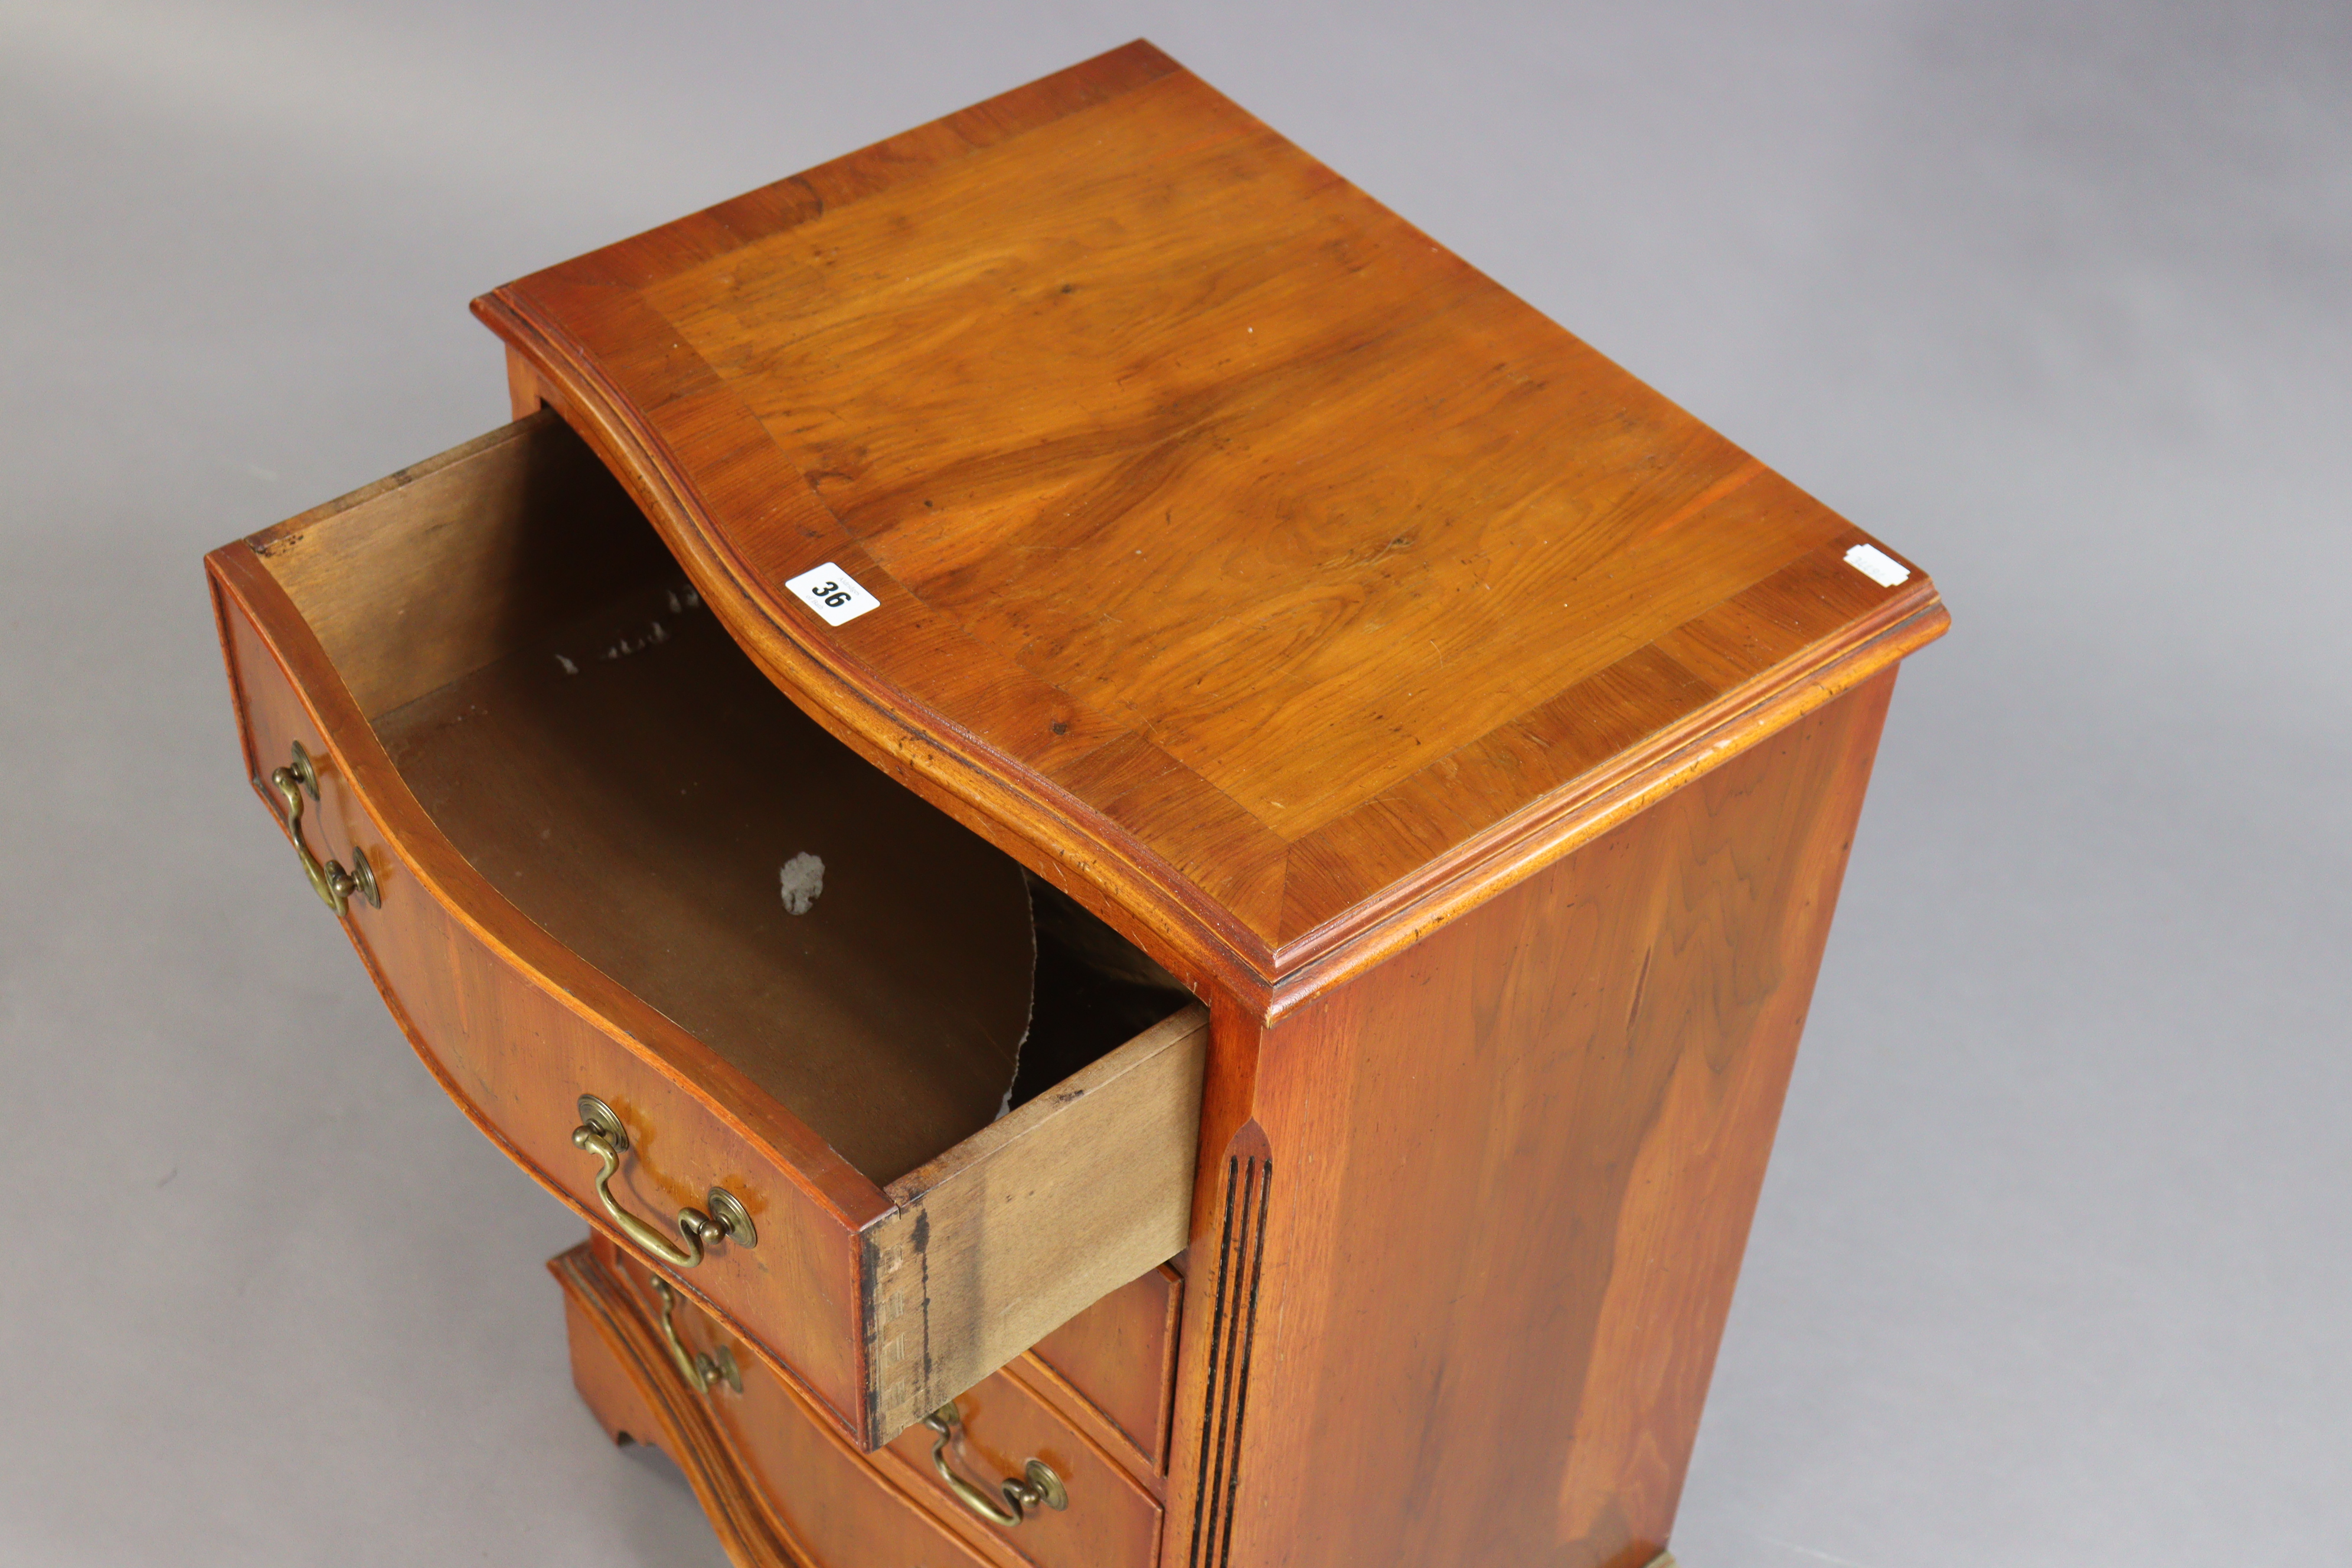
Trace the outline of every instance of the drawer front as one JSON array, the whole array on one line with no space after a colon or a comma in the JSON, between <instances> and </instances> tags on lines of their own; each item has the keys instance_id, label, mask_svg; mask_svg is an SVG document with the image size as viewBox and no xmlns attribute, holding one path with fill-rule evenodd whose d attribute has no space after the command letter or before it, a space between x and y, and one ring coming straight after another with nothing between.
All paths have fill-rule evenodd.
<instances>
[{"instance_id":1,"label":"drawer front","mask_svg":"<svg viewBox=\"0 0 2352 1568\"><path fill-rule=\"evenodd\" d=\"M992 1544L1042 1568L1150 1568L1162 1521L1160 1504L1118 1462L1009 1372L992 1375L952 1403L957 1416L943 1445L937 1430L919 1425L893 1442L885 1455L942 1517L977 1542ZM985 1519L939 1471L941 1461L992 1500L1002 1501L1002 1482L1025 1480L1032 1459L1049 1467L1066 1494L1066 1507L1024 1509L1020 1523L1009 1527Z\"/></svg>"},{"instance_id":2,"label":"drawer front","mask_svg":"<svg viewBox=\"0 0 2352 1568\"><path fill-rule=\"evenodd\" d=\"M1163 1472L1174 1383L1175 1352L1183 1277L1173 1268L1162 1266L1115 1291L1041 1341L1013 1370L1058 1405L1082 1404L1082 1414L1106 1428L1107 1440L1128 1449L1138 1468L1147 1473Z\"/></svg>"},{"instance_id":3,"label":"drawer front","mask_svg":"<svg viewBox=\"0 0 2352 1568\"><path fill-rule=\"evenodd\" d=\"M938 1472L936 1431L920 1425L860 1464L918 1500L974 1550L1008 1567L1029 1563L1043 1568L1150 1568L1162 1519L1160 1502L1117 1461L1009 1373L986 1378L958 1399L954 1436L940 1453L953 1469L993 1500L1005 1478L1025 1479L1031 1458L1048 1466L1066 1491L1066 1508L1026 1510L1019 1524L1008 1526L982 1518ZM824 1502L811 1482L810 1439L801 1401L749 1349L688 1302L673 1302L666 1329L688 1363L703 1363L691 1378L677 1368L676 1387L694 1394L725 1439L736 1463L799 1535L810 1534L810 1515ZM658 1327L662 1311L656 1276L641 1263L599 1240L590 1252ZM714 1370L730 1364L741 1386Z\"/></svg>"},{"instance_id":4,"label":"drawer front","mask_svg":"<svg viewBox=\"0 0 2352 1568\"><path fill-rule=\"evenodd\" d=\"M681 1206L705 1207L709 1188L721 1185L742 1201L759 1231L755 1247L721 1243L677 1282L724 1312L803 1379L845 1424L860 1405L853 1236L845 1226L808 1224L806 1199L778 1165L578 997L556 994L427 887L406 858L414 845L393 843L352 790L346 755L360 746L341 725L331 740L299 698L286 671L237 605L224 606L224 628L257 781L264 781L299 742L316 761L320 797L306 809L302 831L314 855L349 866L364 852L379 886L380 908L356 897L347 903L346 927L378 987L422 1059L478 1126L532 1175L601 1228L613 1228L593 1184L602 1162L573 1145L580 1094L595 1094L617 1112L633 1143L609 1189L623 1207L666 1229ZM302 879L289 855L289 880Z\"/></svg>"},{"instance_id":5,"label":"drawer front","mask_svg":"<svg viewBox=\"0 0 2352 1568\"><path fill-rule=\"evenodd\" d=\"M734 1562L788 1568L982 1568L992 1561L966 1545L845 1441L829 1421L764 1369L747 1363L740 1394L720 1380L706 1393L691 1385L677 1368L646 1272L608 1268L612 1255L583 1247L554 1259L550 1268L564 1289L575 1384L608 1432L658 1446L680 1466ZM728 1342L700 1312L683 1303L674 1308L668 1327L685 1355L709 1354Z\"/></svg>"},{"instance_id":6,"label":"drawer front","mask_svg":"<svg viewBox=\"0 0 2352 1568\"><path fill-rule=\"evenodd\" d=\"M503 616L551 624L567 609L540 565L517 580L476 581L519 558L518 531L568 539L642 521L612 494L591 509L578 499L609 481L559 422L544 416L512 426L206 559L251 778L268 803L270 773L302 746L318 765L298 839L320 858L373 868L375 899L353 897L336 910L392 1010L428 1067L487 1135L602 1232L660 1254L678 1288L760 1349L858 1447L873 1452L1186 1244L1207 1037L1203 1008L1175 1013L881 1186L753 1077L656 1005L647 974L586 956L524 910L532 890L494 882L422 801L370 716L398 714L508 659L537 658ZM541 792L519 802L512 836L598 827L598 843L732 856L735 842L697 802L654 798L592 768L579 795ZM709 730L660 733L732 756L782 708L808 721L746 665ZM709 641L680 632L704 665L665 664L632 641L633 722L687 708L646 671L708 668ZM874 1123L903 1121L907 1101L859 1056L836 1101ZM607 1106L629 1142L611 1173L575 1140L586 1095ZM598 856L580 853L558 909L630 910L629 895L593 879ZM750 1225L693 1259L677 1224L684 1208L723 1214L731 1203ZM637 862L691 904L704 860ZM896 789L852 757L840 789ZM926 970L1002 971L951 947ZM495 703L453 710L449 723L508 724ZM612 548L594 592L645 554ZM764 1044L792 1071L798 1036L781 1028ZM926 817L909 832L970 836L916 802ZM705 967L767 981L716 951ZM920 1044L930 1032L896 1023L887 1038ZM605 731L565 731L562 741L603 744ZM898 898L919 914L941 894Z\"/></svg>"}]
</instances>

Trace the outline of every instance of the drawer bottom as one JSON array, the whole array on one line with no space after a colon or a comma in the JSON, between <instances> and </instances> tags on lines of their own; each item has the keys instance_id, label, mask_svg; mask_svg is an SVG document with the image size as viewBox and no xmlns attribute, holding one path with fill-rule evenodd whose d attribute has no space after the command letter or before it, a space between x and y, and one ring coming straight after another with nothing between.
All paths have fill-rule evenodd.
<instances>
[{"instance_id":1,"label":"drawer bottom","mask_svg":"<svg viewBox=\"0 0 2352 1568\"><path fill-rule=\"evenodd\" d=\"M586 1242L551 1260L549 1267L563 1288L574 1384L609 1436L656 1446L683 1470L732 1562L745 1568L868 1568L875 1563L926 1568L994 1568L932 1520L788 1392L766 1411L767 1436L789 1462L795 1483L792 1499L769 1498L738 1463L701 1397L688 1390L671 1361L669 1349L634 1290L604 1268Z\"/></svg>"}]
</instances>

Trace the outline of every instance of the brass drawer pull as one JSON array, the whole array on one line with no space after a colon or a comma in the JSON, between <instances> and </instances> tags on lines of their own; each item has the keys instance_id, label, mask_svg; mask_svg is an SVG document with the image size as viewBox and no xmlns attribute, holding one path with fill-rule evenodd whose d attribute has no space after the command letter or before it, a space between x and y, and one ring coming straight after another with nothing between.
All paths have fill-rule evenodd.
<instances>
[{"instance_id":1,"label":"brass drawer pull","mask_svg":"<svg viewBox=\"0 0 2352 1568\"><path fill-rule=\"evenodd\" d=\"M653 1280L653 1289L661 1304L658 1321L669 1353L682 1378L690 1388L702 1393L722 1379L739 1395L743 1390L740 1368L729 1347L720 1344L712 1353L690 1354L676 1331L674 1320L677 1294L668 1282L657 1278Z\"/></svg>"},{"instance_id":2,"label":"brass drawer pull","mask_svg":"<svg viewBox=\"0 0 2352 1568\"><path fill-rule=\"evenodd\" d=\"M621 1156L632 1146L625 1128L611 1107L593 1095L583 1094L576 1103L582 1124L572 1134L576 1147L598 1156L603 1163L593 1188L607 1214L631 1241L663 1262L682 1269L696 1267L703 1260L706 1247L726 1237L747 1248L757 1246L757 1231L748 1212L740 1200L721 1187L713 1186L708 1194L709 1213L690 1207L680 1209L676 1220L685 1244L672 1241L660 1228L624 1210L609 1189L609 1183L617 1172Z\"/></svg>"},{"instance_id":3,"label":"brass drawer pull","mask_svg":"<svg viewBox=\"0 0 2352 1568\"><path fill-rule=\"evenodd\" d=\"M352 894L361 895L371 907L380 908L382 900L374 874L363 850L354 846L352 868L347 871L341 863L331 858L322 865L307 845L302 828L304 794L315 802L320 798L316 766L304 746L299 741L292 744L290 763L273 769L268 780L283 804L283 817L304 873L320 898L339 918L345 915Z\"/></svg>"},{"instance_id":4,"label":"brass drawer pull","mask_svg":"<svg viewBox=\"0 0 2352 1568\"><path fill-rule=\"evenodd\" d=\"M936 1433L930 1455L935 1469L958 1500L973 1513L1000 1527L1013 1528L1041 1506L1059 1510L1068 1508L1068 1493L1057 1474L1042 1460L1033 1458L1025 1461L1025 1479L1007 1479L1001 1483L1002 1506L983 1489L954 1472L945 1450L961 1421L958 1405L952 1401L925 1418L925 1424Z\"/></svg>"}]
</instances>

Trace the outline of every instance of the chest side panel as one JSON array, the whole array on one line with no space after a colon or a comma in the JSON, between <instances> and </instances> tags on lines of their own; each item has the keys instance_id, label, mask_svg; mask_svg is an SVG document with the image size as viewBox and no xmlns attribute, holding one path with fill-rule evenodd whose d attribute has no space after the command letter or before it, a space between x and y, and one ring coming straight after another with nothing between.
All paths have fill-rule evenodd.
<instances>
[{"instance_id":1,"label":"chest side panel","mask_svg":"<svg viewBox=\"0 0 2352 1568\"><path fill-rule=\"evenodd\" d=\"M1593 1568L1647 1563L1666 1541L1891 686L1891 673L1815 713L1266 1033L1223 1191L1196 1226L1182 1397L1177 1413L1171 1560L1196 1568L1540 1562Z\"/></svg>"}]
</instances>

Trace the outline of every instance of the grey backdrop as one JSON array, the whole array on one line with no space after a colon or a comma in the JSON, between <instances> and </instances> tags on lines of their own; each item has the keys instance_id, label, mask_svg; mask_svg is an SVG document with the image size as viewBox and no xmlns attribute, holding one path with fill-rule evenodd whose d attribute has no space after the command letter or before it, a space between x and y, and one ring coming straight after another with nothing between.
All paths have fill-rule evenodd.
<instances>
[{"instance_id":1,"label":"grey backdrop","mask_svg":"<svg viewBox=\"0 0 2352 1568\"><path fill-rule=\"evenodd\" d=\"M539 1266L581 1228L472 1131L415 1062L242 780L197 561L201 552L503 420L500 356L464 305L482 289L1145 34L1463 254L1937 574L1957 626L1904 674L1675 1539L1686 1568L2074 1568L2352 1561L2352 1265L2347 1265L2352 725L2346 454L2352 451L2352 13L2338 0L2204 7L1990 0L1558 5L971 5L0 4L0 1562L47 1564L718 1563L717 1546L674 1470L609 1448L568 1387L557 1291Z\"/></svg>"}]
</instances>

